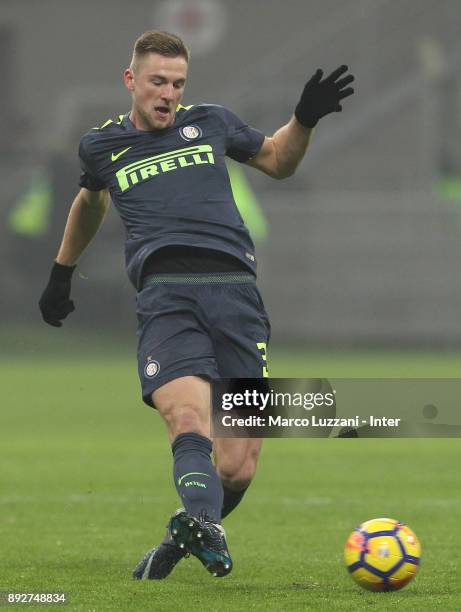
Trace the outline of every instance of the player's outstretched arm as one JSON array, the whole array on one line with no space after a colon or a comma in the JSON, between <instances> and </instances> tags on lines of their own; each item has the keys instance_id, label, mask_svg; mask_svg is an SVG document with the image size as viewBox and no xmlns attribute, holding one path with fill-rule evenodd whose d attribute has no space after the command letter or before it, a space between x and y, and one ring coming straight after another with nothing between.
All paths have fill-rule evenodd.
<instances>
[{"instance_id":1,"label":"player's outstretched arm","mask_svg":"<svg viewBox=\"0 0 461 612\"><path fill-rule=\"evenodd\" d=\"M341 101L355 92L349 85L353 82L354 78L351 74L344 76L348 70L348 66L341 66L323 79L323 71L319 69L306 84L295 110L294 115L288 123L280 128L272 137L266 137L258 154L248 161L247 164L258 169L275 178L280 179L286 178L292 175L304 156L310 141L313 129L321 118L331 113L343 111Z\"/></svg>"},{"instance_id":2,"label":"player's outstretched arm","mask_svg":"<svg viewBox=\"0 0 461 612\"><path fill-rule=\"evenodd\" d=\"M61 327L63 319L75 309L74 304L70 297L72 275L77 261L100 227L109 206L108 190L92 191L82 188L75 199L70 210L62 242L56 259L53 265L48 283L39 301L39 305L44 321L55 327Z\"/></svg>"},{"instance_id":3,"label":"player's outstretched arm","mask_svg":"<svg viewBox=\"0 0 461 612\"><path fill-rule=\"evenodd\" d=\"M75 265L83 252L97 232L102 223L108 208L109 204L108 190L92 191L82 188L73 202L71 207L65 229L63 239L56 260L60 265L71 266Z\"/></svg>"}]
</instances>

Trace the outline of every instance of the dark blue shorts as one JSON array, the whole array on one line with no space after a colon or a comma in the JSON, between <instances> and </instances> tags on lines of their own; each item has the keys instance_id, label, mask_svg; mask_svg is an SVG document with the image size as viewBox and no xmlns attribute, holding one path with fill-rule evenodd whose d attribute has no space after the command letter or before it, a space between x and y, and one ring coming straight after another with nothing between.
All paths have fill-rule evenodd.
<instances>
[{"instance_id":1,"label":"dark blue shorts","mask_svg":"<svg viewBox=\"0 0 461 612\"><path fill-rule=\"evenodd\" d=\"M212 380L218 378L259 378L268 376L266 351L270 335L270 323L253 275L243 272L186 274L158 274L148 277L137 297L138 337L138 369L144 402L152 406L151 393L166 383L179 377L190 375L201 376Z\"/></svg>"}]
</instances>

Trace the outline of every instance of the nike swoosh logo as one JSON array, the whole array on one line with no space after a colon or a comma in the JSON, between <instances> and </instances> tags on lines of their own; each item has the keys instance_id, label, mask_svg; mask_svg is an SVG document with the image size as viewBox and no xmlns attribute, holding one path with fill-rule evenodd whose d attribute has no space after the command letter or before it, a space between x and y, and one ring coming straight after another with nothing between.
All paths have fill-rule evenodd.
<instances>
[{"instance_id":1,"label":"nike swoosh logo","mask_svg":"<svg viewBox=\"0 0 461 612\"><path fill-rule=\"evenodd\" d=\"M126 148L118 153L117 154L113 153L112 153L111 157L112 161L116 161L119 157L125 153L130 149L132 148L131 146L127 148Z\"/></svg>"},{"instance_id":2,"label":"nike swoosh logo","mask_svg":"<svg viewBox=\"0 0 461 612\"><path fill-rule=\"evenodd\" d=\"M188 476L193 475L203 475L209 477L211 476L207 474L199 472L192 472L185 474L179 478L178 479L178 485L181 485L182 480Z\"/></svg>"}]
</instances>

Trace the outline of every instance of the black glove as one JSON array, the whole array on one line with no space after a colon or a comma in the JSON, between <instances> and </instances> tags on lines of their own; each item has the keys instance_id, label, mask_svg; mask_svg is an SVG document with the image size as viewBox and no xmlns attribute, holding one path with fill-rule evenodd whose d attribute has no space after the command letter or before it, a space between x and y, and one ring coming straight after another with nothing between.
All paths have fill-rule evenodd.
<instances>
[{"instance_id":1,"label":"black glove","mask_svg":"<svg viewBox=\"0 0 461 612\"><path fill-rule=\"evenodd\" d=\"M39 307L43 318L45 322L53 326L58 327L62 326L62 320L66 318L68 314L75 310L74 303L70 300L71 282L71 278L76 266L65 266L55 262L52 268L49 281L39 301Z\"/></svg>"},{"instance_id":2,"label":"black glove","mask_svg":"<svg viewBox=\"0 0 461 612\"><path fill-rule=\"evenodd\" d=\"M354 93L354 88L344 88L354 80L354 75L349 75L340 79L338 78L348 71L348 67L344 65L338 68L322 81L323 71L319 68L305 86L294 113L297 120L305 127L312 128L316 125L319 119L333 112L340 112L342 108L340 101Z\"/></svg>"}]
</instances>

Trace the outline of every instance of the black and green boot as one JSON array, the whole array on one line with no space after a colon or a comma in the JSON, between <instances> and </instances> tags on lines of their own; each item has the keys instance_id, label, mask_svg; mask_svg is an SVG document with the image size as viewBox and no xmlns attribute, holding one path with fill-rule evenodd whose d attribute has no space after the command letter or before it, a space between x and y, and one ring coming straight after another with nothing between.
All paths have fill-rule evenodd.
<instances>
[{"instance_id":1,"label":"black and green boot","mask_svg":"<svg viewBox=\"0 0 461 612\"><path fill-rule=\"evenodd\" d=\"M172 571L178 562L189 554L186 550L177 546L171 535L168 524L166 536L161 544L147 552L133 571L133 578L141 580L160 580L166 578Z\"/></svg>"},{"instance_id":2,"label":"black and green boot","mask_svg":"<svg viewBox=\"0 0 461 612\"><path fill-rule=\"evenodd\" d=\"M186 553L188 552L197 557L211 574L216 577L223 577L231 572L233 564L227 547L224 528L204 515L199 519L189 514L184 510L178 510L170 520L169 529L173 540L178 548Z\"/></svg>"}]
</instances>

